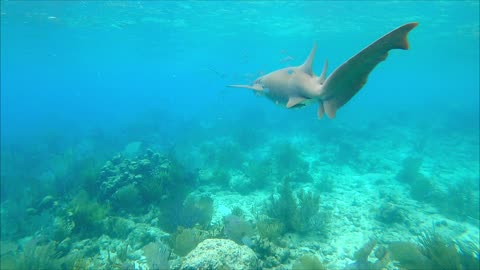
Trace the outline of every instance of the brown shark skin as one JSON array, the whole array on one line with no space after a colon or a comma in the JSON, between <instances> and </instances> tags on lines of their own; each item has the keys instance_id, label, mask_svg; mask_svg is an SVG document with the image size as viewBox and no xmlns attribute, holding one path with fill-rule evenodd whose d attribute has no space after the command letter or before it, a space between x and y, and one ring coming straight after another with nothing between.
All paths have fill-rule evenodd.
<instances>
[{"instance_id":1,"label":"brown shark skin","mask_svg":"<svg viewBox=\"0 0 480 270\"><path fill-rule=\"evenodd\" d=\"M327 63L325 63L321 76L314 76L312 69L313 61L315 56L316 48L316 43L305 62L299 66L280 69L267 74L256 79L252 85L229 85L229 87L244 88L254 90L255 92L268 98L274 102L287 108L294 108L306 106L314 102L319 102L318 118L322 118L325 112L329 118L334 118L338 109L349 101L367 82L368 76L371 72L378 64L386 59L390 50L395 49L409 50L409 45L407 39L408 33L419 24L415 22L403 25L397 28L383 36L365 48L341 65L329 76L325 79L326 75Z\"/></svg>"}]
</instances>

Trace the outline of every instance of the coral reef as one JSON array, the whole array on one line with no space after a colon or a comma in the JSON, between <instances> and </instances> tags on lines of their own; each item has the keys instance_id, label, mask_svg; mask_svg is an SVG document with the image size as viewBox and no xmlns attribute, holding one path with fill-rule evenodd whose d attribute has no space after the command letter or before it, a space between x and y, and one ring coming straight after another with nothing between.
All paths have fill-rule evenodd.
<instances>
[{"instance_id":1,"label":"coral reef","mask_svg":"<svg viewBox=\"0 0 480 270\"><path fill-rule=\"evenodd\" d=\"M127 213L138 214L146 213L151 205L162 209L159 223L168 231L174 231L177 226L192 226L196 223L188 224L188 217L191 222L209 223L212 211L207 200L191 203L187 202L184 208L184 201L189 191L195 187L196 177L188 172L172 155L166 155L147 149L144 153L131 160L118 155L109 160L101 170L97 181L99 187L99 196L100 200L108 203L117 214ZM192 218L189 214L201 214L206 216ZM199 210L202 207L201 211L193 212L188 210Z\"/></svg>"},{"instance_id":2,"label":"coral reef","mask_svg":"<svg viewBox=\"0 0 480 270\"><path fill-rule=\"evenodd\" d=\"M130 204L134 204L142 203L144 199L146 203L157 203L161 204L167 202L168 205L171 201L182 201L189 189L193 184L193 177L187 173L183 167L171 156L163 155L147 149L145 153L132 160L124 158L120 155L115 156L109 161L105 165L100 171L100 175L97 181L100 187L100 198L115 205L117 209L131 209Z\"/></svg>"},{"instance_id":3,"label":"coral reef","mask_svg":"<svg viewBox=\"0 0 480 270\"><path fill-rule=\"evenodd\" d=\"M296 262L292 265L292 270L309 270L313 269L318 270L327 270L324 266L320 261L317 256L311 255L305 255L299 258L298 258Z\"/></svg>"},{"instance_id":4,"label":"coral reef","mask_svg":"<svg viewBox=\"0 0 480 270\"><path fill-rule=\"evenodd\" d=\"M380 270L384 268L389 262L388 256L388 252L384 248L380 247L376 249L375 256L378 259L374 262L369 261L368 258L376 246L378 242L374 239L370 239L365 245L355 252L354 256L355 262L349 265L348 265L346 269L351 270Z\"/></svg>"},{"instance_id":5,"label":"coral reef","mask_svg":"<svg viewBox=\"0 0 480 270\"><path fill-rule=\"evenodd\" d=\"M226 239L207 239L202 242L192 251L185 257L180 268L182 270L190 270L203 269L207 270L222 269L252 270L259 269L259 264L258 259L254 252L249 247L242 245L237 245L234 241Z\"/></svg>"},{"instance_id":6,"label":"coral reef","mask_svg":"<svg viewBox=\"0 0 480 270\"><path fill-rule=\"evenodd\" d=\"M404 223L407 219L407 212L405 209L398 205L391 202L386 202L382 204L381 204L377 211L376 218L378 220L382 222L387 224L400 223Z\"/></svg>"}]
</instances>

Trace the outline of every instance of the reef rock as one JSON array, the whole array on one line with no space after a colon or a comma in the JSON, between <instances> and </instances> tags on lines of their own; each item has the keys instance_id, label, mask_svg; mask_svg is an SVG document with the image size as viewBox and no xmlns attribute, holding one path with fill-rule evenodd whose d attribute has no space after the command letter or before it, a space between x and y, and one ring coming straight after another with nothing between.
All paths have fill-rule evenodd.
<instances>
[{"instance_id":1,"label":"reef rock","mask_svg":"<svg viewBox=\"0 0 480 270\"><path fill-rule=\"evenodd\" d=\"M249 247L236 244L234 241L226 239L207 239L202 242L184 258L184 260L180 268L182 270L195 270L199 269L204 270L225 269L250 270L259 269L259 261L255 254Z\"/></svg>"}]
</instances>

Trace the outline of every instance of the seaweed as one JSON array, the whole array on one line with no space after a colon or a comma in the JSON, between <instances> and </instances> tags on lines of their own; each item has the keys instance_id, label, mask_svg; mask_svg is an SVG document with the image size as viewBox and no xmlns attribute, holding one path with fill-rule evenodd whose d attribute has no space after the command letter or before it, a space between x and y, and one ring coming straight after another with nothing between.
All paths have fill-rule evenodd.
<instances>
[{"instance_id":1,"label":"seaweed","mask_svg":"<svg viewBox=\"0 0 480 270\"><path fill-rule=\"evenodd\" d=\"M455 270L478 269L479 265L478 247L470 242L465 243L455 242L451 239L445 239L434 231L425 231L419 238L420 245L416 245L408 242L394 242L389 245L389 251L391 259L398 261L403 269L424 269L429 270L444 269Z\"/></svg>"},{"instance_id":2,"label":"seaweed","mask_svg":"<svg viewBox=\"0 0 480 270\"><path fill-rule=\"evenodd\" d=\"M280 196L277 200L272 193L270 203L271 204L267 204L267 215L273 218L278 220L283 223L287 232L291 232L295 231L295 226L293 221L293 217L295 217L297 212L297 204L293 193L287 180L285 180L279 191Z\"/></svg>"},{"instance_id":3,"label":"seaweed","mask_svg":"<svg viewBox=\"0 0 480 270\"><path fill-rule=\"evenodd\" d=\"M431 264L431 269L454 269L461 270L462 268L460 261L460 257L458 252L453 241L447 241L438 234L433 231L427 231L422 234L419 239L420 245L420 250L424 256L428 258Z\"/></svg>"},{"instance_id":4,"label":"seaweed","mask_svg":"<svg viewBox=\"0 0 480 270\"><path fill-rule=\"evenodd\" d=\"M267 206L267 215L272 218L277 220L284 224L285 232L291 232L306 233L314 229L323 229L320 227L324 227L326 218L320 211L320 197L311 192L305 192L304 190L300 190L295 196L289 185L288 181L285 177L284 182L279 191L280 197L277 199L272 195L270 202Z\"/></svg>"},{"instance_id":5,"label":"seaweed","mask_svg":"<svg viewBox=\"0 0 480 270\"><path fill-rule=\"evenodd\" d=\"M428 201L433 202L436 197L436 190L432 180L420 172L420 168L423 162L422 158L412 156L404 159L403 161L401 170L397 173L396 179L401 182L408 184L410 187L410 191L411 197L417 200L422 201Z\"/></svg>"},{"instance_id":6,"label":"seaweed","mask_svg":"<svg viewBox=\"0 0 480 270\"><path fill-rule=\"evenodd\" d=\"M57 270L68 269L72 269L75 262L78 258L74 255L61 257L56 250L56 242L52 241L41 245L38 240L29 240L24 246L22 251L14 256L10 254L10 257L2 257L1 269L24 269L28 270L41 269Z\"/></svg>"},{"instance_id":7,"label":"seaweed","mask_svg":"<svg viewBox=\"0 0 480 270\"><path fill-rule=\"evenodd\" d=\"M258 232L260 237L268 240L275 243L278 243L285 230L284 225L284 224L275 219L267 218L269 217L265 217L258 220L256 226Z\"/></svg>"},{"instance_id":8,"label":"seaweed","mask_svg":"<svg viewBox=\"0 0 480 270\"><path fill-rule=\"evenodd\" d=\"M420 168L423 162L423 159L418 157L408 157L403 160L403 161L401 170L399 172L396 177L400 182L408 183L409 184L414 183L417 179L422 177L423 176L420 172Z\"/></svg>"},{"instance_id":9,"label":"seaweed","mask_svg":"<svg viewBox=\"0 0 480 270\"><path fill-rule=\"evenodd\" d=\"M462 265L464 270L471 269L473 270L480 269L480 253L479 249L478 244L476 245L471 241L467 241L465 242L461 242L457 243L457 244L459 251L460 261Z\"/></svg>"},{"instance_id":10,"label":"seaweed","mask_svg":"<svg viewBox=\"0 0 480 270\"><path fill-rule=\"evenodd\" d=\"M274 164L276 168L278 178L279 177L283 177L296 170L307 171L309 170L309 164L301 158L300 153L292 144L288 142L284 142L273 146L273 150L271 154L273 156Z\"/></svg>"},{"instance_id":11,"label":"seaweed","mask_svg":"<svg viewBox=\"0 0 480 270\"><path fill-rule=\"evenodd\" d=\"M249 162L245 169L245 173L251 180L251 189L253 190L258 188L262 188L268 185L268 181L272 174L273 169L273 165L271 159L263 159L259 160L255 159L255 160Z\"/></svg>"},{"instance_id":12,"label":"seaweed","mask_svg":"<svg viewBox=\"0 0 480 270\"><path fill-rule=\"evenodd\" d=\"M187 197L183 205L179 225L187 227L192 227L196 225L202 227L200 228L206 229L210 225L213 215L214 208L213 207L213 199L207 195L203 195L198 197L191 196Z\"/></svg>"},{"instance_id":13,"label":"seaweed","mask_svg":"<svg viewBox=\"0 0 480 270\"><path fill-rule=\"evenodd\" d=\"M470 218L477 221L477 223L480 218L479 199L478 187L478 182L471 179L464 179L464 180L454 184L448 185L448 193L446 194L447 200L440 200L440 203L447 202L449 203L442 204L446 212L451 215L457 218L463 219Z\"/></svg>"},{"instance_id":14,"label":"seaweed","mask_svg":"<svg viewBox=\"0 0 480 270\"><path fill-rule=\"evenodd\" d=\"M103 232L104 228L104 224L103 223L110 209L107 206L100 204L95 200L89 197L87 191L80 191L72 200L68 207L68 214L69 219L73 221L74 228L71 232L86 238L99 235Z\"/></svg>"},{"instance_id":15,"label":"seaweed","mask_svg":"<svg viewBox=\"0 0 480 270\"><path fill-rule=\"evenodd\" d=\"M208 233L204 231L194 228L185 228L179 227L177 231L173 237L174 239L174 252L180 256L184 256L188 254L192 250L203 240L207 239Z\"/></svg>"},{"instance_id":16,"label":"seaweed","mask_svg":"<svg viewBox=\"0 0 480 270\"><path fill-rule=\"evenodd\" d=\"M296 195L298 200L298 203L296 215L293 218L293 223L295 231L302 233L308 232L312 229L313 225L312 219L318 215L320 208L320 200L319 196L314 194L311 192L306 192L302 189L302 190L298 191Z\"/></svg>"}]
</instances>

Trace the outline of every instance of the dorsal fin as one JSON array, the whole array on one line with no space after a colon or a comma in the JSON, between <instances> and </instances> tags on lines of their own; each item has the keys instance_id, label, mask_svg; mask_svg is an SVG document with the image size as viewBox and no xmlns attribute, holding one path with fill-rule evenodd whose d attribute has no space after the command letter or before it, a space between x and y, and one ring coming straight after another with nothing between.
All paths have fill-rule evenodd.
<instances>
[{"instance_id":1,"label":"dorsal fin","mask_svg":"<svg viewBox=\"0 0 480 270\"><path fill-rule=\"evenodd\" d=\"M326 78L326 74L328 66L328 58L325 62L321 75L317 79L320 84L323 84L325 82Z\"/></svg>"},{"instance_id":2,"label":"dorsal fin","mask_svg":"<svg viewBox=\"0 0 480 270\"><path fill-rule=\"evenodd\" d=\"M315 55L317 47L317 44L315 43L309 55L305 61L299 68L300 69L304 72L310 75L313 75L312 66L313 66L313 62Z\"/></svg>"}]
</instances>

